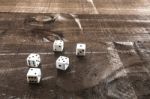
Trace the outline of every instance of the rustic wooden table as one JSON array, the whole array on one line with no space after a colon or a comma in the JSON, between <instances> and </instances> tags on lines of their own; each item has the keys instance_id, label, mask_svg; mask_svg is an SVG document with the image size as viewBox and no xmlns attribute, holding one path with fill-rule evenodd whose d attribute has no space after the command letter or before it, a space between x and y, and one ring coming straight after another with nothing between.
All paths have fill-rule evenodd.
<instances>
[{"instance_id":1,"label":"rustic wooden table","mask_svg":"<svg viewBox=\"0 0 150 99\"><path fill-rule=\"evenodd\" d=\"M150 23L149 8L150 2L147 0L110 0L82 0L71 0L73 1L65 0L34 0L30 1L26 0L1 0L0 3L0 72L0 99L149 99L150 97L150 30ZM28 68L26 64L26 57L33 52L40 54L42 59L42 71L43 75L42 82L36 85L28 84L26 81L26 75ZM55 66L55 62L59 55L64 55L70 57L70 68L65 72L56 70ZM52 44L55 39L61 39L65 41L65 49L63 53L59 54L54 54L52 50ZM85 57L75 57L75 47L77 42L82 42L87 44L87 51ZM45 22L34 20L40 16L48 17L57 16L55 21L49 22ZM65 14L59 14L61 13L67 13Z\"/></svg>"}]
</instances>

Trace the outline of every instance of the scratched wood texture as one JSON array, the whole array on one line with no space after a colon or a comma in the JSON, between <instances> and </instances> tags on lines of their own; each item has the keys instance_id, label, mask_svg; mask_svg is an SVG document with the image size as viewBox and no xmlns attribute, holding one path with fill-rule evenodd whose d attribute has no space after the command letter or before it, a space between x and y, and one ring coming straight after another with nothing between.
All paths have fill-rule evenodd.
<instances>
[{"instance_id":1,"label":"scratched wood texture","mask_svg":"<svg viewBox=\"0 0 150 99\"><path fill-rule=\"evenodd\" d=\"M31 0L33 1L25 0L0 0L0 99L150 99L150 22L150 14L149 9L150 1L146 0L81 0ZM33 85L26 82L26 74L28 70L26 63L26 57L33 52L40 54L42 59L42 72L43 76L40 84ZM60 55L64 55L70 57L70 68L64 72L55 69L55 61ZM55 39L61 39L65 41L65 49L63 53L55 54L52 50L52 44ZM85 57L75 57L75 47L77 42L82 42L87 44L87 51ZM57 16L56 20L52 22L43 22L34 20L38 17L45 17Z\"/></svg>"}]
</instances>

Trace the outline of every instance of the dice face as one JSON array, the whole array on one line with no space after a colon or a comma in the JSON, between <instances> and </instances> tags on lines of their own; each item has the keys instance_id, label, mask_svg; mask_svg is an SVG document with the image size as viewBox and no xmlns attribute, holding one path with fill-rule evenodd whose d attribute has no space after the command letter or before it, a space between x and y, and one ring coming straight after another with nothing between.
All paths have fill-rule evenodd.
<instances>
[{"instance_id":1,"label":"dice face","mask_svg":"<svg viewBox=\"0 0 150 99\"><path fill-rule=\"evenodd\" d=\"M40 65L41 61L40 55L39 54L31 53L27 58L27 65L31 67L38 67Z\"/></svg>"},{"instance_id":2,"label":"dice face","mask_svg":"<svg viewBox=\"0 0 150 99\"><path fill-rule=\"evenodd\" d=\"M76 47L76 55L79 56L85 56L86 48L86 44L78 43Z\"/></svg>"},{"instance_id":3,"label":"dice face","mask_svg":"<svg viewBox=\"0 0 150 99\"><path fill-rule=\"evenodd\" d=\"M60 56L56 61L56 67L57 69L66 70L69 66L69 58L64 56Z\"/></svg>"},{"instance_id":4,"label":"dice face","mask_svg":"<svg viewBox=\"0 0 150 99\"><path fill-rule=\"evenodd\" d=\"M41 69L37 68L31 68L28 70L27 77L27 82L30 83L40 83L41 79Z\"/></svg>"},{"instance_id":5,"label":"dice face","mask_svg":"<svg viewBox=\"0 0 150 99\"><path fill-rule=\"evenodd\" d=\"M53 44L53 51L58 52L62 52L64 48L64 41L62 40L55 40Z\"/></svg>"},{"instance_id":6,"label":"dice face","mask_svg":"<svg viewBox=\"0 0 150 99\"><path fill-rule=\"evenodd\" d=\"M29 76L27 81L29 82L27 83L38 83L38 81L37 77L33 76L34 77L30 76Z\"/></svg>"}]
</instances>

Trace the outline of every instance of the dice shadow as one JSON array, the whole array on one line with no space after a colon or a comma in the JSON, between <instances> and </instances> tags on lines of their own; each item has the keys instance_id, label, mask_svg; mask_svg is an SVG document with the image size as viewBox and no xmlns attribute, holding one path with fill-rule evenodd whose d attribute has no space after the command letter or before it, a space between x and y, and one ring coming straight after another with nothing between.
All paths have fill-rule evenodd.
<instances>
[{"instance_id":1,"label":"dice shadow","mask_svg":"<svg viewBox=\"0 0 150 99\"><path fill-rule=\"evenodd\" d=\"M54 52L54 56L57 57L65 55L65 50L61 51L63 52L52 51Z\"/></svg>"},{"instance_id":2,"label":"dice shadow","mask_svg":"<svg viewBox=\"0 0 150 99\"><path fill-rule=\"evenodd\" d=\"M29 89L34 90L36 90L40 88L43 84L42 85L42 81L41 79L40 83L28 83Z\"/></svg>"},{"instance_id":3,"label":"dice shadow","mask_svg":"<svg viewBox=\"0 0 150 99\"><path fill-rule=\"evenodd\" d=\"M29 66L28 69L33 68L38 68L42 70L42 63L40 63L38 67L33 67Z\"/></svg>"}]
</instances>

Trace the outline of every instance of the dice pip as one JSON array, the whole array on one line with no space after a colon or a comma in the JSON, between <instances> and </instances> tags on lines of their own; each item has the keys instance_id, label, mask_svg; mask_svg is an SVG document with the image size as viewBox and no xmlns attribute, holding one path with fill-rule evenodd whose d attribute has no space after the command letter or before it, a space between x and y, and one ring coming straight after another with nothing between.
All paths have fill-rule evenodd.
<instances>
[{"instance_id":1,"label":"dice pip","mask_svg":"<svg viewBox=\"0 0 150 99\"><path fill-rule=\"evenodd\" d=\"M26 74L27 78L27 82L30 83L40 83L41 79L41 69L37 68L30 68L28 71L27 76Z\"/></svg>"},{"instance_id":2,"label":"dice pip","mask_svg":"<svg viewBox=\"0 0 150 99\"><path fill-rule=\"evenodd\" d=\"M56 61L56 68L62 70L66 70L69 66L69 58L64 56L60 56Z\"/></svg>"},{"instance_id":3,"label":"dice pip","mask_svg":"<svg viewBox=\"0 0 150 99\"><path fill-rule=\"evenodd\" d=\"M76 46L76 55L79 56L85 56L86 48L86 44L80 43L79 42Z\"/></svg>"},{"instance_id":4,"label":"dice pip","mask_svg":"<svg viewBox=\"0 0 150 99\"><path fill-rule=\"evenodd\" d=\"M41 63L41 59L39 54L33 53L31 53L27 58L27 65L30 67L39 67L40 63Z\"/></svg>"},{"instance_id":5,"label":"dice pip","mask_svg":"<svg viewBox=\"0 0 150 99\"><path fill-rule=\"evenodd\" d=\"M58 52L62 52L64 48L64 41L62 40L55 40L53 44L53 51Z\"/></svg>"}]
</instances>

